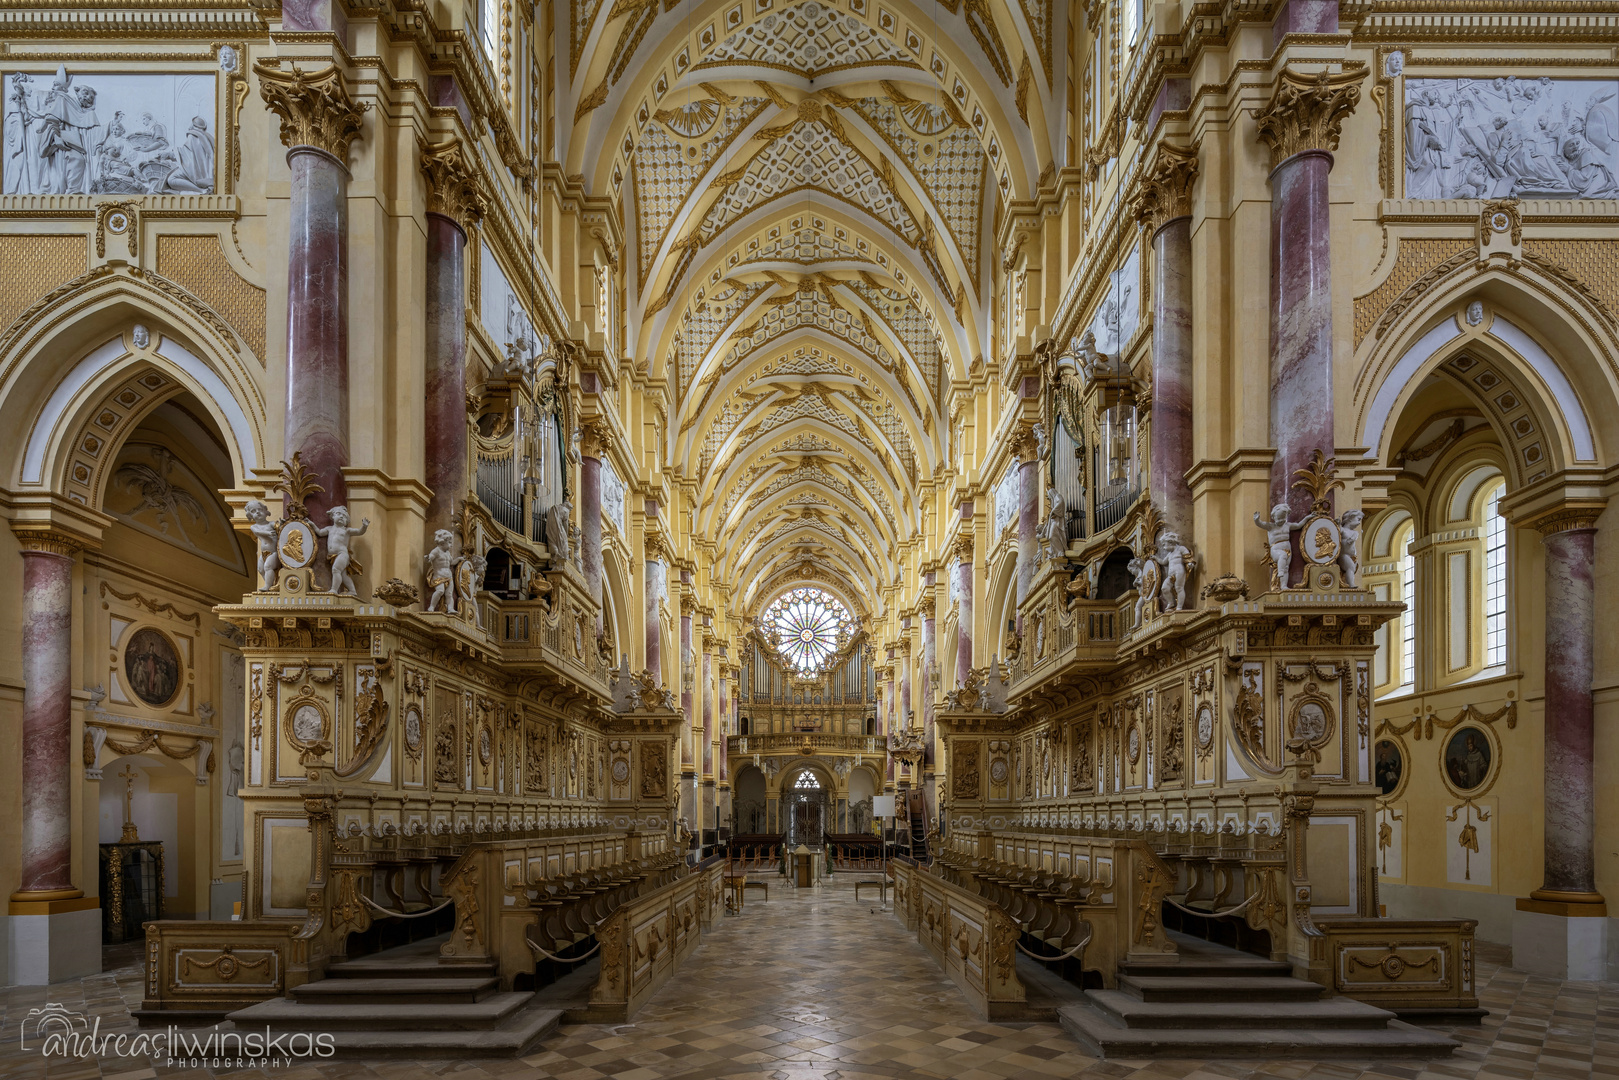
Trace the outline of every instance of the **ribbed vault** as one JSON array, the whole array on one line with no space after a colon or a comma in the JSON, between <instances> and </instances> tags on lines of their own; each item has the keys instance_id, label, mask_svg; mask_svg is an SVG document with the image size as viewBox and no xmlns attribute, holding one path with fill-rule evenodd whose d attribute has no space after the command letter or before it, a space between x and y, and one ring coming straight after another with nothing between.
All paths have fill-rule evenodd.
<instances>
[{"instance_id":1,"label":"ribbed vault","mask_svg":"<svg viewBox=\"0 0 1619 1080\"><path fill-rule=\"evenodd\" d=\"M557 152L592 193L612 195L621 207L628 248L629 353L673 390L664 469L695 491L697 528L716 551L715 579L729 584L736 615L746 615L798 580L832 585L861 611L876 612L897 569L896 553L918 529L920 493L946 458L944 413L950 386L988 346L994 214L1003 200L1026 197L1052 160L1043 117L1059 72L1060 13L1050 4L978 0L929 5L818 0L667 4L662 0L592 0L572 10L566 88L558 94L558 117L573 116Z\"/></svg>"}]
</instances>

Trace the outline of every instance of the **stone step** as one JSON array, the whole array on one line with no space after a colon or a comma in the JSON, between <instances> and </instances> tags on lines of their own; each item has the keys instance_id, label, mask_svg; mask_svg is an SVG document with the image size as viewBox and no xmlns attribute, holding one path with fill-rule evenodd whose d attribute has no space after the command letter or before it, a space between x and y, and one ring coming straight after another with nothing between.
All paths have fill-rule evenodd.
<instances>
[{"instance_id":1,"label":"stone step","mask_svg":"<svg viewBox=\"0 0 1619 1080\"><path fill-rule=\"evenodd\" d=\"M1323 989L1317 984L1289 977L1260 976L1208 977L1120 975L1117 988L1144 1001L1173 1003L1186 1002L1206 1003L1219 1002L1293 1002L1318 1000Z\"/></svg>"},{"instance_id":2,"label":"stone step","mask_svg":"<svg viewBox=\"0 0 1619 1080\"><path fill-rule=\"evenodd\" d=\"M1102 1010L1088 1003L1066 1006L1058 1012L1062 1026L1092 1054L1115 1059L1168 1058L1298 1058L1308 1060L1336 1058L1365 1059L1419 1059L1448 1057L1459 1044L1447 1036L1393 1020L1381 1029L1329 1028L1234 1028L1142 1029L1119 1026Z\"/></svg>"},{"instance_id":3,"label":"stone step","mask_svg":"<svg viewBox=\"0 0 1619 1080\"><path fill-rule=\"evenodd\" d=\"M489 976L498 973L494 962L463 963L442 963L436 955L423 955L403 957L388 957L380 955L342 962L328 966L326 973L327 979L418 978Z\"/></svg>"},{"instance_id":4,"label":"stone step","mask_svg":"<svg viewBox=\"0 0 1619 1080\"><path fill-rule=\"evenodd\" d=\"M347 1001L335 1002L274 998L230 1014L229 1018L241 1028L267 1027L274 1031L410 1031L414 1030L487 1031L504 1023L534 997L530 992L496 993L474 1003L430 1003L384 1004Z\"/></svg>"},{"instance_id":5,"label":"stone step","mask_svg":"<svg viewBox=\"0 0 1619 1080\"><path fill-rule=\"evenodd\" d=\"M499 980L496 976L463 976L441 975L437 977L416 976L403 978L391 977L325 979L295 987L291 992L297 1000L310 1003L325 1002L359 1005L420 1005L476 1003L498 992Z\"/></svg>"},{"instance_id":6,"label":"stone step","mask_svg":"<svg viewBox=\"0 0 1619 1080\"><path fill-rule=\"evenodd\" d=\"M1087 990L1087 999L1120 1025L1135 1029L1195 1029L1292 1028L1381 1029L1394 1017L1393 1013L1344 997L1297 1002L1148 1002L1118 990Z\"/></svg>"},{"instance_id":7,"label":"stone step","mask_svg":"<svg viewBox=\"0 0 1619 1080\"><path fill-rule=\"evenodd\" d=\"M1292 977L1291 964L1255 957L1247 958L1183 954L1168 963L1146 961L1122 961L1117 968L1120 975L1157 977L1161 976L1234 978L1243 977Z\"/></svg>"},{"instance_id":8,"label":"stone step","mask_svg":"<svg viewBox=\"0 0 1619 1080\"><path fill-rule=\"evenodd\" d=\"M529 993L501 994L475 1005L391 1006L362 1018L359 1006L309 1006L276 998L230 1015L236 1029L309 1034L329 1038L337 1058L380 1059L462 1058L521 1055L558 1029L562 1011L533 1005Z\"/></svg>"}]
</instances>

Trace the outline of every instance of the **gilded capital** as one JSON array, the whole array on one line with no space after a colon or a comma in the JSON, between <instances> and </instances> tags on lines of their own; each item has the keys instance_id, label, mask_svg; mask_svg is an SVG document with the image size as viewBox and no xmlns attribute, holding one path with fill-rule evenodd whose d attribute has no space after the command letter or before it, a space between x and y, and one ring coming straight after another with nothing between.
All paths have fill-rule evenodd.
<instances>
[{"instance_id":1,"label":"gilded capital","mask_svg":"<svg viewBox=\"0 0 1619 1080\"><path fill-rule=\"evenodd\" d=\"M583 457L598 459L611 450L614 438L611 428L599 421L589 421L581 426L580 452Z\"/></svg>"},{"instance_id":2,"label":"gilded capital","mask_svg":"<svg viewBox=\"0 0 1619 1080\"><path fill-rule=\"evenodd\" d=\"M1604 503L1592 502L1565 503L1525 521L1515 523L1536 529L1544 538L1562 532L1596 528L1598 517L1604 509Z\"/></svg>"},{"instance_id":3,"label":"gilded capital","mask_svg":"<svg viewBox=\"0 0 1619 1080\"><path fill-rule=\"evenodd\" d=\"M973 560L974 542L973 535L969 532L959 536L955 542L952 550L957 562L969 562Z\"/></svg>"},{"instance_id":4,"label":"gilded capital","mask_svg":"<svg viewBox=\"0 0 1619 1080\"><path fill-rule=\"evenodd\" d=\"M1183 148L1167 142L1161 144L1151 166L1141 178L1133 209L1136 220L1147 228L1149 233L1155 233L1170 221L1191 215L1192 209L1192 189L1199 167L1196 147Z\"/></svg>"},{"instance_id":5,"label":"gilded capital","mask_svg":"<svg viewBox=\"0 0 1619 1080\"><path fill-rule=\"evenodd\" d=\"M361 134L364 104L357 104L350 98L342 76L335 64L314 73L303 72L294 64L288 72L260 61L254 69L259 78L261 95L268 106L281 120L281 140L287 147L310 146L324 151L345 162L350 143Z\"/></svg>"},{"instance_id":6,"label":"gilded capital","mask_svg":"<svg viewBox=\"0 0 1619 1080\"><path fill-rule=\"evenodd\" d=\"M487 201L481 180L474 163L458 138L452 137L445 142L434 146L418 138L418 146L422 157L421 168L428 183L427 212L447 216L465 228L480 221L487 207Z\"/></svg>"},{"instance_id":7,"label":"gilded capital","mask_svg":"<svg viewBox=\"0 0 1619 1080\"><path fill-rule=\"evenodd\" d=\"M1027 463L1033 462L1037 459L1039 448L1039 443L1033 429L1032 425L1020 425L1013 433L1011 439L1011 447L1012 451L1020 462Z\"/></svg>"},{"instance_id":8,"label":"gilded capital","mask_svg":"<svg viewBox=\"0 0 1619 1080\"><path fill-rule=\"evenodd\" d=\"M71 558L86 548L87 544L83 539L62 531L53 529L23 529L13 529L23 553L42 553Z\"/></svg>"},{"instance_id":9,"label":"gilded capital","mask_svg":"<svg viewBox=\"0 0 1619 1080\"><path fill-rule=\"evenodd\" d=\"M1337 150L1343 120L1353 111L1360 98L1360 83L1366 74L1362 71L1345 71L1334 74L1324 69L1312 78L1285 68L1281 73L1271 100L1257 113L1258 135L1271 147L1273 168L1294 155L1311 150L1331 152Z\"/></svg>"}]
</instances>

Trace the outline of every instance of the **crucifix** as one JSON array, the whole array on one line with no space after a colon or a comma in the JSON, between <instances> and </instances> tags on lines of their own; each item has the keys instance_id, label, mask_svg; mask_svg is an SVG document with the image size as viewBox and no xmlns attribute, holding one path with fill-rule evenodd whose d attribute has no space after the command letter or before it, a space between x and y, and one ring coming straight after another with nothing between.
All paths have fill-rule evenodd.
<instances>
[{"instance_id":1,"label":"crucifix","mask_svg":"<svg viewBox=\"0 0 1619 1080\"><path fill-rule=\"evenodd\" d=\"M120 843L138 843L139 839L136 827L132 819L132 809L133 787L135 779L142 774L127 764L124 769L117 775L125 780L124 805L124 819Z\"/></svg>"}]
</instances>

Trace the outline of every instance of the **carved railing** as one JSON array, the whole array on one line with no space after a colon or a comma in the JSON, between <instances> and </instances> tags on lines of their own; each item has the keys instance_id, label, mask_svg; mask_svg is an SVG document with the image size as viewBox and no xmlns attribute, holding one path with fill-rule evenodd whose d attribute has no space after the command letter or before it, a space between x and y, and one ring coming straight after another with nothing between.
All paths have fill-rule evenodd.
<instances>
[{"instance_id":1,"label":"carved railing","mask_svg":"<svg viewBox=\"0 0 1619 1080\"><path fill-rule=\"evenodd\" d=\"M963 992L979 1016L987 1020L1020 1019L1024 1010L1027 995L1015 969L1019 927L995 902L932 873L902 857L890 864L895 882L894 910Z\"/></svg>"},{"instance_id":2,"label":"carved railing","mask_svg":"<svg viewBox=\"0 0 1619 1080\"><path fill-rule=\"evenodd\" d=\"M681 963L700 944L703 932L712 925L721 904L721 879L726 866L721 858L712 858L689 873L618 907L595 932L601 947L601 971L585 1010L570 1010L570 1020L599 1023L628 1021L652 994L669 981Z\"/></svg>"},{"instance_id":3,"label":"carved railing","mask_svg":"<svg viewBox=\"0 0 1619 1080\"><path fill-rule=\"evenodd\" d=\"M1017 656L1011 663L1007 698L1012 699L1031 693L1054 676L1081 668L1101 669L1117 663L1117 649L1126 625L1118 601L1093 601L1068 595L1069 575L1048 564L1041 568L1026 598L1020 606L1024 627Z\"/></svg>"},{"instance_id":4,"label":"carved railing","mask_svg":"<svg viewBox=\"0 0 1619 1080\"><path fill-rule=\"evenodd\" d=\"M733 755L796 753L808 745L814 753L852 753L880 757L886 754L885 740L877 736L846 734L800 733L780 732L748 735L732 735L728 737L728 752Z\"/></svg>"},{"instance_id":5,"label":"carved railing","mask_svg":"<svg viewBox=\"0 0 1619 1080\"><path fill-rule=\"evenodd\" d=\"M441 877L444 894L455 902L455 922L441 955L461 961L489 960L497 963L503 985L509 989L515 974L533 971L534 957L525 942L526 927L538 919L547 901L561 901L583 890L598 891L662 868L673 861L667 832L591 832L576 836L540 837L478 843L470 846Z\"/></svg>"}]
</instances>

